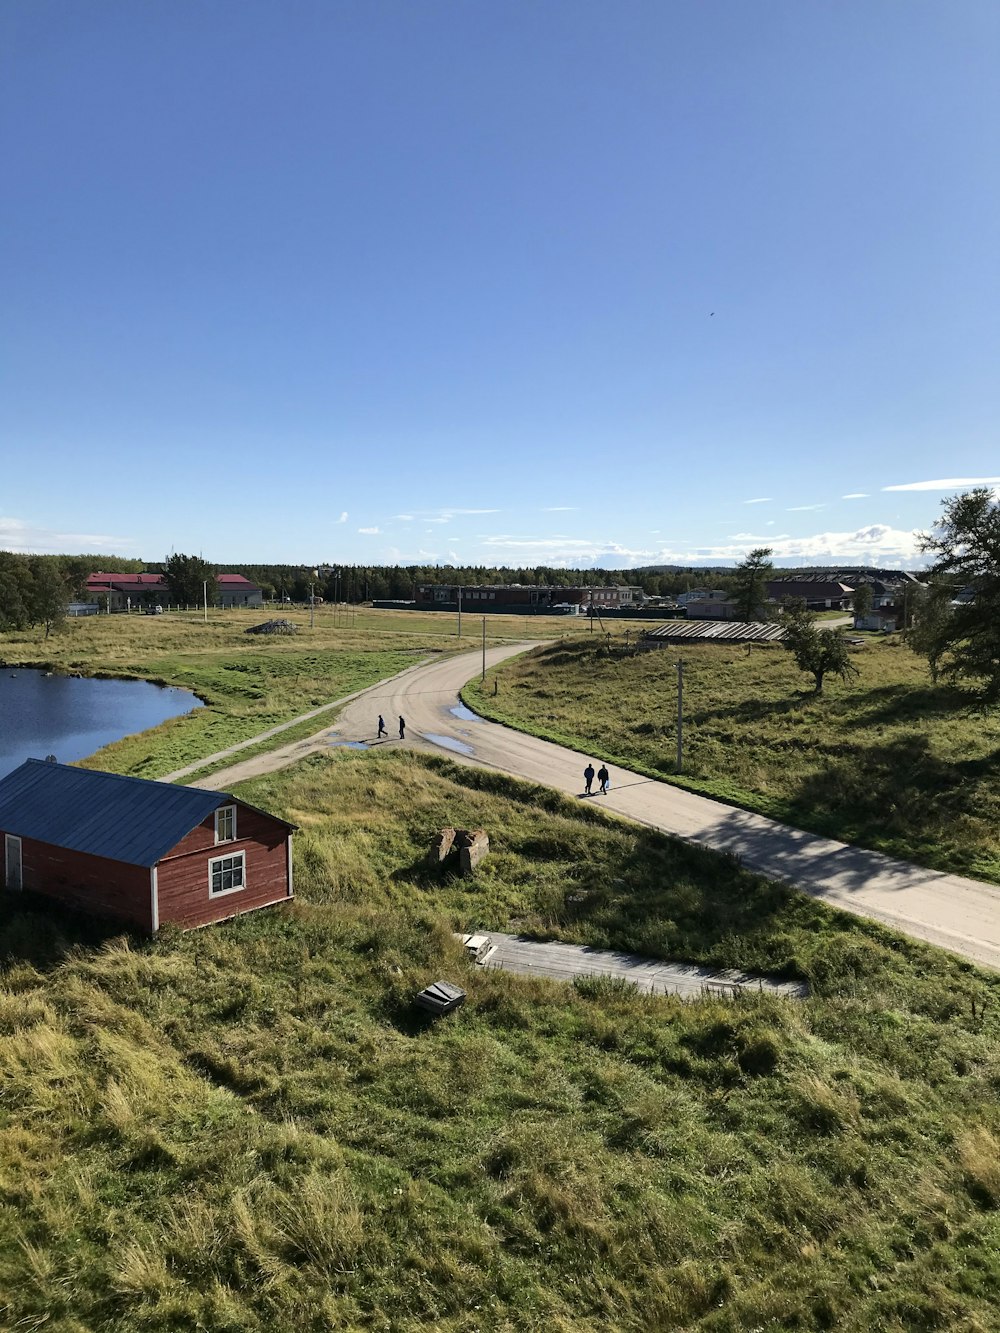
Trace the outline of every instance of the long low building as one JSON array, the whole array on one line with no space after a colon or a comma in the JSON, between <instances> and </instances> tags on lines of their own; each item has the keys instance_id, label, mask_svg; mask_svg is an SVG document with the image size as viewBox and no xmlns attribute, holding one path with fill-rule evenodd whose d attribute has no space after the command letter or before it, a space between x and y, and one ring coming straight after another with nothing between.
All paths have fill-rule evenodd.
<instances>
[{"instance_id":1,"label":"long low building","mask_svg":"<svg viewBox=\"0 0 1000 1333\"><path fill-rule=\"evenodd\" d=\"M644 633L640 642L640 647L659 647L679 643L697 642L756 643L779 642L785 638L785 628L773 622L693 621L670 621L653 630Z\"/></svg>"},{"instance_id":2,"label":"long low building","mask_svg":"<svg viewBox=\"0 0 1000 1333\"><path fill-rule=\"evenodd\" d=\"M592 605L595 616L603 611L636 606L642 601L642 589L633 586L591 587L567 587L548 585L481 585L424 584L417 587L414 605L416 609L426 611L457 611L460 602L463 609L471 613L540 614L587 615Z\"/></svg>"},{"instance_id":3,"label":"long low building","mask_svg":"<svg viewBox=\"0 0 1000 1333\"><path fill-rule=\"evenodd\" d=\"M90 574L86 581L86 594L90 602L99 600L112 611L129 611L158 605L165 606L171 601L169 588L162 575L157 573L98 573ZM213 605L223 607L259 607L264 603L261 590L240 574L219 574L217 578L217 591L213 598Z\"/></svg>"}]
</instances>

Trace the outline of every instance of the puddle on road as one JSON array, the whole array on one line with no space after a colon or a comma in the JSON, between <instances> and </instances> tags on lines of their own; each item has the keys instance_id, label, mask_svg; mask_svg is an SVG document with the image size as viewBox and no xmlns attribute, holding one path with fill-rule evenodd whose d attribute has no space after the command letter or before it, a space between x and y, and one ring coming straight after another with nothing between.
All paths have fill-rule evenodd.
<instances>
[{"instance_id":1,"label":"puddle on road","mask_svg":"<svg viewBox=\"0 0 1000 1333\"><path fill-rule=\"evenodd\" d=\"M370 747L366 742L356 741L330 740L326 743L333 748L349 748L359 750L366 750Z\"/></svg>"},{"instance_id":2,"label":"puddle on road","mask_svg":"<svg viewBox=\"0 0 1000 1333\"><path fill-rule=\"evenodd\" d=\"M461 703L449 709L450 713L457 718L464 721L481 722L484 720L478 715Z\"/></svg>"},{"instance_id":3,"label":"puddle on road","mask_svg":"<svg viewBox=\"0 0 1000 1333\"><path fill-rule=\"evenodd\" d=\"M470 756L474 754L473 747L452 737L448 736L430 733L422 733L424 738L444 748Z\"/></svg>"}]
</instances>

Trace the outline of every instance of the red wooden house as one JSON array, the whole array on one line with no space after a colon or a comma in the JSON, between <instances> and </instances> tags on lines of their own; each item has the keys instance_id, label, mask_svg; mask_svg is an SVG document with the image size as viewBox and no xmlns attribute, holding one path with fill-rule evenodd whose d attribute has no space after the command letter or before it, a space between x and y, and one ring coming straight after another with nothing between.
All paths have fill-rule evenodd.
<instances>
[{"instance_id":1,"label":"red wooden house","mask_svg":"<svg viewBox=\"0 0 1000 1333\"><path fill-rule=\"evenodd\" d=\"M189 928L206 925L292 897L292 825L229 794L128 777L30 759L0 782L0 829L4 843L4 885L9 891L29 890L81 911L117 919L153 934L166 922Z\"/></svg>"}]
</instances>

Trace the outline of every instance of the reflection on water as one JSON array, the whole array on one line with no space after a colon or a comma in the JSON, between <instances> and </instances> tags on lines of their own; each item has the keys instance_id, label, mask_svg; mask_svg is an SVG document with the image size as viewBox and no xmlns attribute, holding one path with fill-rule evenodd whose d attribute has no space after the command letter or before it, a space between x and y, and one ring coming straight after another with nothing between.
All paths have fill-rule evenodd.
<instances>
[{"instance_id":1,"label":"reflection on water","mask_svg":"<svg viewBox=\"0 0 1000 1333\"><path fill-rule=\"evenodd\" d=\"M421 733L424 738L441 747L470 756L474 754L474 750L472 746L449 736L430 733Z\"/></svg>"},{"instance_id":2,"label":"reflection on water","mask_svg":"<svg viewBox=\"0 0 1000 1333\"><path fill-rule=\"evenodd\" d=\"M182 689L157 686L145 681L101 680L47 674L37 670L7 667L0 670L0 776L7 774L29 757L42 758L53 753L58 761L68 763L83 759L106 745L204 706L191 692Z\"/></svg>"},{"instance_id":3,"label":"reflection on water","mask_svg":"<svg viewBox=\"0 0 1000 1333\"><path fill-rule=\"evenodd\" d=\"M449 711L452 715L461 720L476 722L481 722L484 720L479 716L462 703L451 707Z\"/></svg>"}]
</instances>

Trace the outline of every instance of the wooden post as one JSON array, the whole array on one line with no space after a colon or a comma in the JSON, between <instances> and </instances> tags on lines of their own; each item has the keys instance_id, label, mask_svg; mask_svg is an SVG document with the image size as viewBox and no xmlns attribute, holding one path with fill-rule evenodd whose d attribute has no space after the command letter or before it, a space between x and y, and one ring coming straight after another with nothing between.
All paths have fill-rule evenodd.
<instances>
[{"instance_id":1,"label":"wooden post","mask_svg":"<svg viewBox=\"0 0 1000 1333\"><path fill-rule=\"evenodd\" d=\"M683 676L684 664L682 660L676 662L677 674L677 772L682 773L683 743Z\"/></svg>"}]
</instances>

